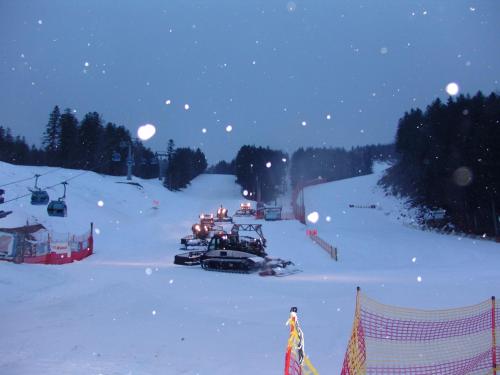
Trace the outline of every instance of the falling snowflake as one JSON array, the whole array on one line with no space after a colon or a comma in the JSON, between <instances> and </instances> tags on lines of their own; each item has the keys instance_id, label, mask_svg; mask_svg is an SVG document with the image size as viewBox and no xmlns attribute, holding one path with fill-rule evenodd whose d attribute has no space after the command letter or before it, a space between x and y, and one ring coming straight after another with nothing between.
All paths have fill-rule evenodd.
<instances>
[{"instance_id":1,"label":"falling snowflake","mask_svg":"<svg viewBox=\"0 0 500 375\"><path fill-rule=\"evenodd\" d=\"M454 96L458 94L459 90L459 88L458 84L454 82L449 82L446 87L446 91L450 96Z\"/></svg>"},{"instance_id":2,"label":"falling snowflake","mask_svg":"<svg viewBox=\"0 0 500 375\"><path fill-rule=\"evenodd\" d=\"M315 211L314 211L307 215L307 220L314 224L315 223L319 220L319 213Z\"/></svg>"},{"instance_id":3,"label":"falling snowflake","mask_svg":"<svg viewBox=\"0 0 500 375\"><path fill-rule=\"evenodd\" d=\"M185 104L184 107L185 110L189 110L190 109L190 105L189 104Z\"/></svg>"},{"instance_id":4,"label":"falling snowflake","mask_svg":"<svg viewBox=\"0 0 500 375\"><path fill-rule=\"evenodd\" d=\"M282 158L282 162L286 163L287 161L287 159L286 158Z\"/></svg>"},{"instance_id":5,"label":"falling snowflake","mask_svg":"<svg viewBox=\"0 0 500 375\"><path fill-rule=\"evenodd\" d=\"M327 114L326 117L327 120L331 120L331 114Z\"/></svg>"},{"instance_id":6,"label":"falling snowflake","mask_svg":"<svg viewBox=\"0 0 500 375\"><path fill-rule=\"evenodd\" d=\"M266 164L266 167L269 168L272 166L271 162L268 161Z\"/></svg>"},{"instance_id":7,"label":"falling snowflake","mask_svg":"<svg viewBox=\"0 0 500 375\"><path fill-rule=\"evenodd\" d=\"M388 53L388 48L386 47L381 47L380 50L380 54L384 55Z\"/></svg>"},{"instance_id":8,"label":"falling snowflake","mask_svg":"<svg viewBox=\"0 0 500 375\"><path fill-rule=\"evenodd\" d=\"M412 260L413 263L415 263L417 258L415 257L413 257Z\"/></svg>"},{"instance_id":9,"label":"falling snowflake","mask_svg":"<svg viewBox=\"0 0 500 375\"><path fill-rule=\"evenodd\" d=\"M243 195L246 196L250 193L245 189L244 191L243 189Z\"/></svg>"},{"instance_id":10,"label":"falling snowflake","mask_svg":"<svg viewBox=\"0 0 500 375\"><path fill-rule=\"evenodd\" d=\"M325 220L328 222L331 222L331 217L330 216L326 216Z\"/></svg>"},{"instance_id":11,"label":"falling snowflake","mask_svg":"<svg viewBox=\"0 0 500 375\"><path fill-rule=\"evenodd\" d=\"M231 125L227 125L225 129L228 133L232 131L233 127Z\"/></svg>"},{"instance_id":12,"label":"falling snowflake","mask_svg":"<svg viewBox=\"0 0 500 375\"><path fill-rule=\"evenodd\" d=\"M417 277L417 282L422 282L422 277L420 276Z\"/></svg>"},{"instance_id":13,"label":"falling snowflake","mask_svg":"<svg viewBox=\"0 0 500 375\"><path fill-rule=\"evenodd\" d=\"M165 102L166 105L170 105L171 104L171 100L169 99L168 98Z\"/></svg>"},{"instance_id":14,"label":"falling snowflake","mask_svg":"<svg viewBox=\"0 0 500 375\"><path fill-rule=\"evenodd\" d=\"M287 3L286 8L288 12L293 12L295 11L297 6L295 2L291 1Z\"/></svg>"},{"instance_id":15,"label":"falling snowflake","mask_svg":"<svg viewBox=\"0 0 500 375\"><path fill-rule=\"evenodd\" d=\"M98 236L101 232L99 228L95 228L94 232L95 232Z\"/></svg>"},{"instance_id":16,"label":"falling snowflake","mask_svg":"<svg viewBox=\"0 0 500 375\"><path fill-rule=\"evenodd\" d=\"M307 122L306 121L302 121L301 124L302 126L306 126L307 124Z\"/></svg>"},{"instance_id":17,"label":"falling snowflake","mask_svg":"<svg viewBox=\"0 0 500 375\"><path fill-rule=\"evenodd\" d=\"M84 62L84 66L87 67L91 66L90 65L89 62Z\"/></svg>"},{"instance_id":18,"label":"falling snowflake","mask_svg":"<svg viewBox=\"0 0 500 375\"><path fill-rule=\"evenodd\" d=\"M145 274L149 276L151 275L153 271L152 270L152 269L148 267L148 268L145 269Z\"/></svg>"},{"instance_id":19,"label":"falling snowflake","mask_svg":"<svg viewBox=\"0 0 500 375\"><path fill-rule=\"evenodd\" d=\"M40 19L37 21L39 25L42 25L43 23L44 22Z\"/></svg>"},{"instance_id":20,"label":"falling snowflake","mask_svg":"<svg viewBox=\"0 0 500 375\"><path fill-rule=\"evenodd\" d=\"M169 282L169 284L173 284L174 280L172 279L170 279Z\"/></svg>"},{"instance_id":21,"label":"falling snowflake","mask_svg":"<svg viewBox=\"0 0 500 375\"><path fill-rule=\"evenodd\" d=\"M104 202L101 200L100 199L97 203L97 204L99 207L103 207L104 206Z\"/></svg>"},{"instance_id":22,"label":"falling snowflake","mask_svg":"<svg viewBox=\"0 0 500 375\"><path fill-rule=\"evenodd\" d=\"M207 133L207 129L206 128L202 128L202 133Z\"/></svg>"},{"instance_id":23,"label":"falling snowflake","mask_svg":"<svg viewBox=\"0 0 500 375\"><path fill-rule=\"evenodd\" d=\"M155 311L157 310L153 310L152 313L152 315L156 315L157 312Z\"/></svg>"},{"instance_id":24,"label":"falling snowflake","mask_svg":"<svg viewBox=\"0 0 500 375\"><path fill-rule=\"evenodd\" d=\"M156 132L156 129L154 125L150 124L146 124L141 126L140 126L137 131L137 135L141 140L145 141L153 137Z\"/></svg>"}]
</instances>

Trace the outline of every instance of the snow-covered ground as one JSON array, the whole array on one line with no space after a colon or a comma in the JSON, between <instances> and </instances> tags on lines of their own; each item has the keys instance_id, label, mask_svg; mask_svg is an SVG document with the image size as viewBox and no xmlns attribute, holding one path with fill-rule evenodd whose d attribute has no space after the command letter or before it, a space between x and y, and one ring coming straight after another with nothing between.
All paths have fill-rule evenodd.
<instances>
[{"instance_id":1,"label":"snow-covered ground","mask_svg":"<svg viewBox=\"0 0 500 375\"><path fill-rule=\"evenodd\" d=\"M159 181L134 179L144 188L118 183L125 179L87 173L70 180L67 194L68 218L48 218L44 207L30 206L28 197L0 206L4 210L13 210L14 214L0 220L0 227L18 226L35 219L54 231L82 233L94 222L95 254L83 261L62 266L22 265L0 262L0 312L3 322L0 338L0 374L76 374L131 375L154 374L282 374L288 329L284 325L291 306L297 306L306 342L306 351L320 373L339 373L352 324L356 285L383 303L426 308L442 308L472 304L486 299L500 290L500 245L495 243L419 231L402 224L394 213L402 205L374 187L382 171L376 174L307 188L305 194L307 212L317 211L321 219L308 227L318 229L319 235L339 248L339 262L335 262L306 236L305 227L296 221L262 222L270 255L293 260L304 272L280 278L210 272L197 268L172 265L181 237L187 234L201 212L214 212L221 203L234 213L242 199L232 176L201 175L185 191L173 193L162 187ZM14 166L0 162L0 185L47 172L50 168ZM54 169L38 181L41 186L51 185L78 175L81 171ZM25 193L32 180L6 187L6 200ZM359 205L378 204L378 209L349 208L349 204ZM62 185L48 191L52 199L62 194ZM154 200L160 201L159 209L153 209Z\"/></svg>"}]
</instances>

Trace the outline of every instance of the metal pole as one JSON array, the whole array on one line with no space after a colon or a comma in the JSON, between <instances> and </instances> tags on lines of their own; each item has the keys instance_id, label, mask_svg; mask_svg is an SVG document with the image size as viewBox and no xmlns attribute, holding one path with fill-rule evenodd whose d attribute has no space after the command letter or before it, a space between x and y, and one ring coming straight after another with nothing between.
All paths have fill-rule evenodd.
<instances>
[{"instance_id":1,"label":"metal pole","mask_svg":"<svg viewBox=\"0 0 500 375\"><path fill-rule=\"evenodd\" d=\"M128 146L128 150L127 165L127 180L131 180L132 172L133 159L132 158L132 146L131 141Z\"/></svg>"},{"instance_id":2,"label":"metal pole","mask_svg":"<svg viewBox=\"0 0 500 375\"><path fill-rule=\"evenodd\" d=\"M491 198L492 210L492 216L494 227L494 236L497 237L498 235L498 227L496 209L495 205L495 201L493 197Z\"/></svg>"}]
</instances>

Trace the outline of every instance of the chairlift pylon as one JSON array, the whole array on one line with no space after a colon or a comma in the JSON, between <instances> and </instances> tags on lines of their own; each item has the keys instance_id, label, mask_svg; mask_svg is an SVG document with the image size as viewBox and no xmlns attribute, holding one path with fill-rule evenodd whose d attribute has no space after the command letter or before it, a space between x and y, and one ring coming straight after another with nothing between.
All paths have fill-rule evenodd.
<instances>
[{"instance_id":1,"label":"chairlift pylon","mask_svg":"<svg viewBox=\"0 0 500 375\"><path fill-rule=\"evenodd\" d=\"M65 217L67 216L67 206L65 202L66 194L66 185L69 184L65 181L60 184L62 184L64 188L64 192L62 197L58 198L58 200L55 200L51 201L47 207L48 216Z\"/></svg>"}]
</instances>

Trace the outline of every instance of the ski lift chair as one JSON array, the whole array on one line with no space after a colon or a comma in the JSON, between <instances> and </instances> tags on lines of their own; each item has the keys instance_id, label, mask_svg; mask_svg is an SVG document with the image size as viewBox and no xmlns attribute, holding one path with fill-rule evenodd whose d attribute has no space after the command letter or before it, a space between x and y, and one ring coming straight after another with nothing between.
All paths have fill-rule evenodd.
<instances>
[{"instance_id":1,"label":"ski lift chair","mask_svg":"<svg viewBox=\"0 0 500 375\"><path fill-rule=\"evenodd\" d=\"M67 182L63 182L64 190L64 195L57 200L55 200L51 201L47 207L47 212L49 216L60 217L66 217L67 215L67 206L65 202L66 188Z\"/></svg>"},{"instance_id":2,"label":"ski lift chair","mask_svg":"<svg viewBox=\"0 0 500 375\"><path fill-rule=\"evenodd\" d=\"M38 175L35 175L36 180L35 181L35 185L33 190L30 191L32 192L31 199L31 204L34 205L47 205L49 202L49 197L48 193L37 186L37 182L40 175L36 174Z\"/></svg>"},{"instance_id":3,"label":"ski lift chair","mask_svg":"<svg viewBox=\"0 0 500 375\"><path fill-rule=\"evenodd\" d=\"M31 200L31 204L34 205L47 205L49 202L49 196L47 192L43 190L40 190L36 191L32 191Z\"/></svg>"},{"instance_id":4,"label":"ski lift chair","mask_svg":"<svg viewBox=\"0 0 500 375\"><path fill-rule=\"evenodd\" d=\"M65 202L60 197L59 200L50 202L47 208L47 211L49 216L62 217L66 217L67 215L67 206Z\"/></svg>"},{"instance_id":5,"label":"ski lift chair","mask_svg":"<svg viewBox=\"0 0 500 375\"><path fill-rule=\"evenodd\" d=\"M113 152L112 157L112 161L115 162L119 162L121 161L121 157L120 153L116 152Z\"/></svg>"}]
</instances>

